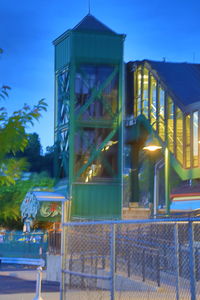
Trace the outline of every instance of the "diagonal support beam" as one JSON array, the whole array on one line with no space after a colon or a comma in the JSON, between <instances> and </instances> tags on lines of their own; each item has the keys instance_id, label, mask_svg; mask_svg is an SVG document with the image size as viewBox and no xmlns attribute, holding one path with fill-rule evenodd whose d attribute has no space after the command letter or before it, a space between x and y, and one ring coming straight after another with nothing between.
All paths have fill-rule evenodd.
<instances>
[{"instance_id":1,"label":"diagonal support beam","mask_svg":"<svg viewBox=\"0 0 200 300\"><path fill-rule=\"evenodd\" d=\"M108 77L101 85L98 89L94 88L92 91L91 97L87 100L85 104L81 107L76 117L76 121L80 117L82 113L86 111L87 109L95 99L101 95L103 91L106 87L113 79L117 73L119 68L116 66L112 73Z\"/></svg>"},{"instance_id":2,"label":"diagonal support beam","mask_svg":"<svg viewBox=\"0 0 200 300\"><path fill-rule=\"evenodd\" d=\"M109 134L99 147L98 149L92 152L90 157L87 163L83 166L81 168L78 172L76 177L79 178L81 175L94 160L98 155L101 151L112 138L115 134L117 130L117 128L114 128Z\"/></svg>"}]
</instances>

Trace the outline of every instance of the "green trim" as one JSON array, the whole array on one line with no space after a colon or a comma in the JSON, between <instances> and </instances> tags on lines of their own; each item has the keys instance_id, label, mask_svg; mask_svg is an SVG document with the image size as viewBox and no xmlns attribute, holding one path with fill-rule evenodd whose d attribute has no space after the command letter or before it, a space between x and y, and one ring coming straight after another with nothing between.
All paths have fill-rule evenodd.
<instances>
[{"instance_id":1,"label":"green trim","mask_svg":"<svg viewBox=\"0 0 200 300\"><path fill-rule=\"evenodd\" d=\"M70 117L69 144L69 185L71 186L72 183L74 178L74 159L75 155L74 150L74 145L75 127L75 121L74 123L75 116L74 112L75 102L75 84L74 80L76 71L75 64L74 62L71 63L70 74Z\"/></svg>"},{"instance_id":2,"label":"green trim","mask_svg":"<svg viewBox=\"0 0 200 300\"><path fill-rule=\"evenodd\" d=\"M117 126L117 122L112 120L104 120L101 119L97 120L89 120L85 121L83 120L79 120L76 122L76 126L78 127L91 128L113 128ZM117 116L118 118L118 115Z\"/></svg>"},{"instance_id":3,"label":"green trim","mask_svg":"<svg viewBox=\"0 0 200 300\"><path fill-rule=\"evenodd\" d=\"M164 152L165 160L164 158L165 164L165 200L166 210L166 214L169 214L170 212L170 183L169 179L170 163L170 157L168 148L166 146L165 150L165 154Z\"/></svg>"},{"instance_id":4,"label":"green trim","mask_svg":"<svg viewBox=\"0 0 200 300\"><path fill-rule=\"evenodd\" d=\"M199 179L200 177L200 168L196 168L184 169L176 159L174 156L175 155L170 154L171 164L174 169L176 172L180 177L183 180L195 179Z\"/></svg>"}]
</instances>

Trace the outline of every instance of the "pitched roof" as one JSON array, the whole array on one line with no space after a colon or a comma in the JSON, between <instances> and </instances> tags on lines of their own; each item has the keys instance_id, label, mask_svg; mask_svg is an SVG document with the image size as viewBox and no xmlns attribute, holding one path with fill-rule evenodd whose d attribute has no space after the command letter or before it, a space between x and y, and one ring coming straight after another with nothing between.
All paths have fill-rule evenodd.
<instances>
[{"instance_id":1,"label":"pitched roof","mask_svg":"<svg viewBox=\"0 0 200 300\"><path fill-rule=\"evenodd\" d=\"M90 14L88 14L71 30L76 31L93 31L105 33L116 34L115 32L108 27L93 16Z\"/></svg>"},{"instance_id":2,"label":"pitched roof","mask_svg":"<svg viewBox=\"0 0 200 300\"><path fill-rule=\"evenodd\" d=\"M195 102L200 101L200 64L184 63L159 62L156 61L145 60L149 65L150 63L151 68L157 72L159 77L173 93L182 104L186 106Z\"/></svg>"}]
</instances>

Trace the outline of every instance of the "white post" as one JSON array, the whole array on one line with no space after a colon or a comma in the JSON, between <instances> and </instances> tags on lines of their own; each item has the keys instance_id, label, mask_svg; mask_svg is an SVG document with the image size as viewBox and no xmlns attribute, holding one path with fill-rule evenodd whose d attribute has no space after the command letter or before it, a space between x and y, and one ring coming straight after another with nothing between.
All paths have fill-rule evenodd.
<instances>
[{"instance_id":1,"label":"white post","mask_svg":"<svg viewBox=\"0 0 200 300\"><path fill-rule=\"evenodd\" d=\"M154 197L153 201L154 205L153 210L154 217L155 219L157 214L158 208L159 191L159 178L158 173L159 169L163 167L164 163L163 164L163 159L159 160L155 165L154 170Z\"/></svg>"},{"instance_id":2,"label":"white post","mask_svg":"<svg viewBox=\"0 0 200 300\"><path fill-rule=\"evenodd\" d=\"M110 273L111 277L110 284L110 299L113 300L115 299L115 263L116 265L115 256L115 246L116 238L115 233L116 235L116 228L115 224L111 224L110 231Z\"/></svg>"},{"instance_id":3,"label":"white post","mask_svg":"<svg viewBox=\"0 0 200 300\"><path fill-rule=\"evenodd\" d=\"M41 266L37 268L38 273L37 274L36 289L36 295L33 300L43 300L43 298L41 296L41 289L42 273L42 268Z\"/></svg>"},{"instance_id":4,"label":"white post","mask_svg":"<svg viewBox=\"0 0 200 300\"><path fill-rule=\"evenodd\" d=\"M67 253L66 244L66 231L67 233L66 226L63 224L68 221L69 221L69 213L67 209L69 209L69 201L66 201L62 202L62 217L61 221L62 223L61 240L61 267L60 286L60 300L64 300L65 296L65 274L66 258L66 251Z\"/></svg>"},{"instance_id":5,"label":"white post","mask_svg":"<svg viewBox=\"0 0 200 300\"><path fill-rule=\"evenodd\" d=\"M154 203L153 210L154 218L156 218L157 212L157 166L155 163L154 172Z\"/></svg>"},{"instance_id":6,"label":"white post","mask_svg":"<svg viewBox=\"0 0 200 300\"><path fill-rule=\"evenodd\" d=\"M178 225L176 222L174 225L174 235L175 251L175 264L176 268L175 266L176 276L176 300L179 300L180 299L179 294L180 289L180 285L179 280L180 282L179 273L179 244L178 229Z\"/></svg>"}]
</instances>

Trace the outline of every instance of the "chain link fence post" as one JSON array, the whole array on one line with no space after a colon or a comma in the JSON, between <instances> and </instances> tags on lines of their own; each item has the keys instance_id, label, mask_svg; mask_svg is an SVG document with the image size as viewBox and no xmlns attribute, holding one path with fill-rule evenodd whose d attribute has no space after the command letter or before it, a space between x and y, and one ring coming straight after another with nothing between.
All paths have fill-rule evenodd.
<instances>
[{"instance_id":1,"label":"chain link fence post","mask_svg":"<svg viewBox=\"0 0 200 300\"><path fill-rule=\"evenodd\" d=\"M111 276L110 283L110 299L113 300L115 299L115 245L116 239L115 232L116 226L115 224L111 224L110 229L110 278Z\"/></svg>"},{"instance_id":2,"label":"chain link fence post","mask_svg":"<svg viewBox=\"0 0 200 300\"><path fill-rule=\"evenodd\" d=\"M175 252L175 265L176 281L176 300L179 300L179 293L180 289L179 278L179 244L178 229L178 225L176 222L174 225L174 236Z\"/></svg>"},{"instance_id":3,"label":"chain link fence post","mask_svg":"<svg viewBox=\"0 0 200 300\"><path fill-rule=\"evenodd\" d=\"M65 201L66 202L62 202L62 223L61 240L61 268L60 285L60 300L64 300L65 298L65 269L67 252L66 241L67 230L66 225L63 224L67 221L68 221L67 210L67 202Z\"/></svg>"},{"instance_id":4,"label":"chain link fence post","mask_svg":"<svg viewBox=\"0 0 200 300\"><path fill-rule=\"evenodd\" d=\"M195 270L195 265L194 248L194 240L193 227L193 223L194 222L190 221L188 223L188 231L189 249L189 261L190 279L190 286L191 300L196 300L196 287Z\"/></svg>"}]
</instances>

